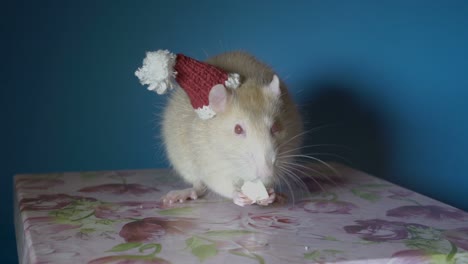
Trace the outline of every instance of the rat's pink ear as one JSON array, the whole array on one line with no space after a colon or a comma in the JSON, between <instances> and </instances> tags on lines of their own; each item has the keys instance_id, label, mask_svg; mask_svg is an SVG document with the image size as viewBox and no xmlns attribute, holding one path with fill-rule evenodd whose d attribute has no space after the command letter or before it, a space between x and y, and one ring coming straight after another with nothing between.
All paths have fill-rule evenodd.
<instances>
[{"instance_id":1,"label":"rat's pink ear","mask_svg":"<svg viewBox=\"0 0 468 264\"><path fill-rule=\"evenodd\" d=\"M220 84L216 84L210 91L209 96L209 105L216 113L220 113L224 111L226 107L227 100L228 94L226 89L224 85Z\"/></svg>"},{"instance_id":2,"label":"rat's pink ear","mask_svg":"<svg viewBox=\"0 0 468 264\"><path fill-rule=\"evenodd\" d=\"M271 80L270 84L266 85L265 88L267 90L271 93L277 97L279 97L281 93L280 86L280 82L278 76L275 74L273 77L272 82Z\"/></svg>"}]
</instances>

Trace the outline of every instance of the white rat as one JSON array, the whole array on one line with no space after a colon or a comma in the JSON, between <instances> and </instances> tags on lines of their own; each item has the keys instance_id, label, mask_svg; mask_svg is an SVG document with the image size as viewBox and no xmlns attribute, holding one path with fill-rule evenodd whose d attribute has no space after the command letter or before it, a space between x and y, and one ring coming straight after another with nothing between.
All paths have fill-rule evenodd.
<instances>
[{"instance_id":1,"label":"white rat","mask_svg":"<svg viewBox=\"0 0 468 264\"><path fill-rule=\"evenodd\" d=\"M229 72L236 72L242 77L242 85L236 89L230 89L218 84L209 92L209 104L217 112L214 118L207 120L200 119L195 112L186 93L181 89L174 89L165 110L162 124L163 136L168 158L176 172L187 182L193 184L192 188L171 191L162 198L165 203L183 202L188 199L196 199L204 194L207 189L227 198L233 199L234 203L242 206L255 203L266 206L275 200L274 184L278 184L282 164L292 161L287 157L297 152L300 144L303 126L297 109L285 86L271 68L260 62L250 55L242 52L228 52L209 59L207 63ZM244 181L260 180L268 189L269 198L261 201L252 201L239 190Z\"/></svg>"}]
</instances>

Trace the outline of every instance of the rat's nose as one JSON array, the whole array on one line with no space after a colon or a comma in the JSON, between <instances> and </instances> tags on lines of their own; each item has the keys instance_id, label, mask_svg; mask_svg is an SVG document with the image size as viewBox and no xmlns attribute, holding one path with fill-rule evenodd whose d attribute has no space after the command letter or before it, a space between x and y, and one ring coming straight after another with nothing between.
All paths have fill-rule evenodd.
<instances>
[{"instance_id":1,"label":"rat's nose","mask_svg":"<svg viewBox=\"0 0 468 264\"><path fill-rule=\"evenodd\" d=\"M266 179L270 178L274 176L274 166L276 159L276 153L274 148L271 142L263 142L264 146L260 148L256 149L253 156L255 164L256 170L256 176L261 179Z\"/></svg>"},{"instance_id":2,"label":"rat's nose","mask_svg":"<svg viewBox=\"0 0 468 264\"><path fill-rule=\"evenodd\" d=\"M274 163L276 159L275 155L267 155L269 156L265 156L263 162L259 163L257 167L257 177L264 179L266 178L273 177L274 170L273 172Z\"/></svg>"},{"instance_id":3,"label":"rat's nose","mask_svg":"<svg viewBox=\"0 0 468 264\"><path fill-rule=\"evenodd\" d=\"M264 179L265 179L269 178L273 176L273 171L272 167L264 166L262 167L257 169L257 178Z\"/></svg>"},{"instance_id":4,"label":"rat's nose","mask_svg":"<svg viewBox=\"0 0 468 264\"><path fill-rule=\"evenodd\" d=\"M271 157L271 165L273 166L275 163L276 159L276 155L274 153Z\"/></svg>"}]
</instances>

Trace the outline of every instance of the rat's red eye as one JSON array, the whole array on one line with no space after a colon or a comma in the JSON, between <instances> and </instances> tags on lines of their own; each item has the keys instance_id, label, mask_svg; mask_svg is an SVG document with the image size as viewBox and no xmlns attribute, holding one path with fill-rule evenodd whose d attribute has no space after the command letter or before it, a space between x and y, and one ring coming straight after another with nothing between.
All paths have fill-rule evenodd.
<instances>
[{"instance_id":1,"label":"rat's red eye","mask_svg":"<svg viewBox=\"0 0 468 264\"><path fill-rule=\"evenodd\" d=\"M236 125L234 129L234 131L236 134L240 134L239 135L244 133L244 130L241 125L237 124Z\"/></svg>"},{"instance_id":2,"label":"rat's red eye","mask_svg":"<svg viewBox=\"0 0 468 264\"><path fill-rule=\"evenodd\" d=\"M272 126L270 130L272 134L275 134L281 131L282 130L282 126L281 125L277 120Z\"/></svg>"}]
</instances>

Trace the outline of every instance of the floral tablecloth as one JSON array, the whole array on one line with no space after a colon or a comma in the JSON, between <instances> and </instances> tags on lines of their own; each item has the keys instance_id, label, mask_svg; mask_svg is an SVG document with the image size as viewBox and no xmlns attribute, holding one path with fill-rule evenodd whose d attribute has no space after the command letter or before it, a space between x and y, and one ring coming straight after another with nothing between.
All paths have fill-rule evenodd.
<instances>
[{"instance_id":1,"label":"floral tablecloth","mask_svg":"<svg viewBox=\"0 0 468 264\"><path fill-rule=\"evenodd\" d=\"M187 186L167 170L111 171L24 175L15 175L15 199L17 240L21 263L244 263L460 263L468 263L468 214L462 211L408 190L352 169L341 167L340 171L344 180L336 185L324 185L325 191L314 190L311 195L266 207L254 206L240 207L227 200L212 196L165 208L158 199L168 191Z\"/></svg>"}]
</instances>

